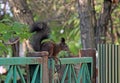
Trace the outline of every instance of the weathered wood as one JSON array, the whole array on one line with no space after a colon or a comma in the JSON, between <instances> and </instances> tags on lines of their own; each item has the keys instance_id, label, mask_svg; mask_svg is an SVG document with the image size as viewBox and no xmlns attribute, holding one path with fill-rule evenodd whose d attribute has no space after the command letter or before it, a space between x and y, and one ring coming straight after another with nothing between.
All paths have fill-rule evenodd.
<instances>
[{"instance_id":1,"label":"weathered wood","mask_svg":"<svg viewBox=\"0 0 120 83\"><path fill-rule=\"evenodd\" d=\"M43 83L49 83L49 78L48 65L48 56L46 55L47 56L43 56L42 61L42 66L43 70L42 68L43 72L42 75L43 73L42 77L43 75L42 82Z\"/></svg>"},{"instance_id":2,"label":"weathered wood","mask_svg":"<svg viewBox=\"0 0 120 83\"><path fill-rule=\"evenodd\" d=\"M29 52L26 54L28 58L29 57L41 57L48 56L48 52L47 51L43 51L41 52Z\"/></svg>"},{"instance_id":3,"label":"weathered wood","mask_svg":"<svg viewBox=\"0 0 120 83\"><path fill-rule=\"evenodd\" d=\"M27 53L27 58L29 55L30 57L35 57L38 58L38 57L41 57L41 63L42 65L40 66L39 71L37 72L37 74L36 74L36 78L34 78L34 81L33 81L33 75L34 75L35 70L38 65L29 65L29 69L28 69L30 73L30 82L32 81L32 82L34 82L34 83L40 83L41 81L42 83L49 83L49 77L48 77L49 75L48 75L49 73L48 73L48 52L45 51L42 51L42 52L29 52L29 53ZM41 67L43 67L41 68ZM42 70L41 70L42 69ZM42 72L41 71L42 71ZM41 77L42 76L42 77Z\"/></svg>"},{"instance_id":4,"label":"weathered wood","mask_svg":"<svg viewBox=\"0 0 120 83\"><path fill-rule=\"evenodd\" d=\"M93 49L89 49L91 48L84 50L80 50L80 52L79 56L82 57L92 57L93 59L93 80L92 78L93 82L94 83L96 83L96 51ZM89 67L89 64L88 65Z\"/></svg>"}]
</instances>

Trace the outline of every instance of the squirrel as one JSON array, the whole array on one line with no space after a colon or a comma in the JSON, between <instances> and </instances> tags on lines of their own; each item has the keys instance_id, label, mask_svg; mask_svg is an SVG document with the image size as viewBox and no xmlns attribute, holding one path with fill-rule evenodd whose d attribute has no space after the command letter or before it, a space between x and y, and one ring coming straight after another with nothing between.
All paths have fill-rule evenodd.
<instances>
[{"instance_id":1,"label":"squirrel","mask_svg":"<svg viewBox=\"0 0 120 83\"><path fill-rule=\"evenodd\" d=\"M118 0L106 0L104 1L109 1L111 3L116 4L120 1Z\"/></svg>"},{"instance_id":2,"label":"squirrel","mask_svg":"<svg viewBox=\"0 0 120 83\"><path fill-rule=\"evenodd\" d=\"M58 62L60 63L60 67L57 67L55 72L58 72L61 67L61 61L59 60L57 56L59 52L63 50L65 51L69 51L69 49L66 43L65 44L65 39L63 38L62 37L60 43L56 43L51 40L49 41L45 41L46 39L50 39L50 33L51 33L50 29L47 24L48 23L42 22L37 22L33 23L33 24L30 28L30 32L33 33L33 34L29 42L30 46L31 48L32 46L33 51L39 52L43 51L47 51L48 53L48 58L53 58L57 64ZM37 66L35 65L31 65L29 66L30 68L30 72L32 72L32 70ZM33 74L33 72L30 77L31 79ZM39 74L38 77L39 79Z\"/></svg>"},{"instance_id":3,"label":"squirrel","mask_svg":"<svg viewBox=\"0 0 120 83\"><path fill-rule=\"evenodd\" d=\"M47 23L43 22L36 22L31 26L30 31L32 33L34 33L31 38L31 39L30 43L33 49L33 50L38 52L39 51L47 51L49 53L48 57L52 57L56 62L58 60L57 56L60 51L64 50L65 51L69 51L69 48L65 42L65 39L63 38L62 37L60 43L58 43L58 44L52 41L48 41L42 42L46 39L49 39L50 35L51 32L49 27L48 27Z\"/></svg>"}]
</instances>

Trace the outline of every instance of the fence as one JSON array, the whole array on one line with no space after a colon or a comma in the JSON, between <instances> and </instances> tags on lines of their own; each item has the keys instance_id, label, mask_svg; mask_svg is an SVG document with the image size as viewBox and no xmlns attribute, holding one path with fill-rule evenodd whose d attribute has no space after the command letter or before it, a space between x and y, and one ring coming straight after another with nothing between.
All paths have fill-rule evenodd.
<instances>
[{"instance_id":1,"label":"fence","mask_svg":"<svg viewBox=\"0 0 120 83\"><path fill-rule=\"evenodd\" d=\"M40 71L40 79L41 79L39 83L49 83L49 80L46 74L47 73L48 73L47 67L48 65L47 60L47 56L43 56L45 57L40 58L42 57L19 57L5 58L0 58L0 67L1 65L8 66L9 66L8 72L6 76L6 80L5 78L4 83L17 83L18 77L17 79L18 75L21 82L19 83L35 83L36 77L37 79L36 75L37 77L37 72ZM21 66L24 65L37 65L32 78L31 80L28 76L27 78L30 80L26 80L23 73L22 74L22 70L20 66Z\"/></svg>"},{"instance_id":2,"label":"fence","mask_svg":"<svg viewBox=\"0 0 120 83\"><path fill-rule=\"evenodd\" d=\"M1 65L5 65L9 66L9 68L8 72L6 76L6 80L5 78L4 83L17 83L17 76L19 76L19 79L22 81L19 83L55 83L55 76L54 78L55 73L54 71L56 67L55 68L55 64L54 60L50 60L50 62L48 62L48 60L47 56L43 56L45 57L20 57L4 58L0 58L0 67ZM93 62L91 57L85 57L87 58L82 57L84 58L61 58L60 60L62 65L65 65L65 68L63 73L62 76L61 80L60 80L56 83L66 83L65 81L67 76L68 81L66 82L69 83L93 83L91 82L93 70ZM31 80L26 81L26 80L22 72L21 65L36 65L36 67ZM78 69L78 72L76 72L75 65L76 64L80 65L81 63L80 69ZM37 74L39 74L39 79L37 78ZM48 69L49 71L49 76L48 73ZM29 78L28 76L27 78ZM73 78L75 79L72 79Z\"/></svg>"},{"instance_id":3,"label":"fence","mask_svg":"<svg viewBox=\"0 0 120 83\"><path fill-rule=\"evenodd\" d=\"M120 60L120 46L119 45L107 44L99 44L98 47L99 62L99 83L120 83L120 78L119 80L120 76L120 64L119 66Z\"/></svg>"},{"instance_id":4,"label":"fence","mask_svg":"<svg viewBox=\"0 0 120 83\"><path fill-rule=\"evenodd\" d=\"M91 78L92 80L93 72L93 61L92 57L83 57L81 58L61 58L60 60L62 65L64 65L64 69L62 69L62 73L63 72L61 77L63 78L58 78L57 81L57 83L92 83ZM52 75L50 79L53 79L49 82L52 83L56 83L54 79L54 71L52 71L51 75ZM52 61L50 70L55 70L55 64L53 60ZM80 67L80 68L75 69L75 66ZM81 63L81 68L80 66ZM67 76L67 81L66 79Z\"/></svg>"}]
</instances>

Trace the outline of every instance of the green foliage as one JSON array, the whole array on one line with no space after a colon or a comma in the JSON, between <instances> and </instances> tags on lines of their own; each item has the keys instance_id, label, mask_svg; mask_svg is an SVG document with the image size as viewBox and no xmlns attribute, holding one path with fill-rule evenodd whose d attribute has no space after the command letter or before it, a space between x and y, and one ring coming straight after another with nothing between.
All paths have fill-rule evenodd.
<instances>
[{"instance_id":1,"label":"green foliage","mask_svg":"<svg viewBox=\"0 0 120 83\"><path fill-rule=\"evenodd\" d=\"M28 31L28 26L25 25L18 22L4 22L6 23L2 22L6 20L2 20L0 23L0 32L1 30L0 34L1 34L0 38L1 38L5 41L7 41L11 38L16 37L20 37L22 41L25 37L25 39L29 37L30 33Z\"/></svg>"},{"instance_id":2,"label":"green foliage","mask_svg":"<svg viewBox=\"0 0 120 83\"><path fill-rule=\"evenodd\" d=\"M21 42L23 39L28 39L30 36L31 35L28 30L30 30L27 28L29 27L25 25L18 22L12 22L12 21L8 19L4 19L0 21L0 56L5 53L8 53L8 51L10 47L11 46L6 45L7 42L12 38L19 37L20 39Z\"/></svg>"},{"instance_id":3,"label":"green foliage","mask_svg":"<svg viewBox=\"0 0 120 83\"><path fill-rule=\"evenodd\" d=\"M79 24L80 20L79 21L78 14L76 13L72 15L71 16L66 22L65 22L61 25L56 22L52 22L50 26L52 27L52 32L51 39L52 39L56 42L60 41L60 38L63 37L66 39L66 42L70 49L70 51L74 54L72 55L77 55L79 50L80 50L81 46L80 39L80 28Z\"/></svg>"},{"instance_id":4,"label":"green foliage","mask_svg":"<svg viewBox=\"0 0 120 83\"><path fill-rule=\"evenodd\" d=\"M1 83L1 81L5 80L6 76L5 75L1 75L0 73L0 83Z\"/></svg>"},{"instance_id":5,"label":"green foliage","mask_svg":"<svg viewBox=\"0 0 120 83\"><path fill-rule=\"evenodd\" d=\"M27 0L27 1L32 12L34 16L34 20L37 21L37 20L41 20L49 22L49 25L51 29L52 34L51 35L51 39L56 42L60 42L61 37L64 37L65 38L68 45L69 47L70 45L70 50L74 55L78 54L78 51L81 47L79 40L80 42L80 31L79 22L79 18L76 6L76 0L48 0L50 1L40 0L36 1L32 0Z\"/></svg>"},{"instance_id":6,"label":"green foliage","mask_svg":"<svg viewBox=\"0 0 120 83\"><path fill-rule=\"evenodd\" d=\"M115 44L119 45L118 44L120 45L120 35L119 37L120 33L120 4L118 5L117 5L116 9L113 11L112 16L113 29L112 34L114 34L115 38L114 43ZM110 33L110 30L109 31ZM117 34L117 35L116 36L116 34Z\"/></svg>"},{"instance_id":7,"label":"green foliage","mask_svg":"<svg viewBox=\"0 0 120 83\"><path fill-rule=\"evenodd\" d=\"M78 14L73 15L70 19L69 19L67 23L69 25L73 27L70 27L69 31L68 29L68 35L67 36L69 40L68 44L71 52L75 55L77 55L79 50L80 50L81 46L80 41L80 25L79 27L80 23L80 20L76 17L78 17Z\"/></svg>"},{"instance_id":8,"label":"green foliage","mask_svg":"<svg viewBox=\"0 0 120 83\"><path fill-rule=\"evenodd\" d=\"M61 51L58 55L60 58L69 57L69 53L65 51Z\"/></svg>"}]
</instances>

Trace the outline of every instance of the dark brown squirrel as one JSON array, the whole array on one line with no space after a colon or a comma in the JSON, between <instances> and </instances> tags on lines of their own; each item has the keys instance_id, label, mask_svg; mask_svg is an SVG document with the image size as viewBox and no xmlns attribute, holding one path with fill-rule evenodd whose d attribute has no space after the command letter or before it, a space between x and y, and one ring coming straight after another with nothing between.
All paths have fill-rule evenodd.
<instances>
[{"instance_id":1,"label":"dark brown squirrel","mask_svg":"<svg viewBox=\"0 0 120 83\"><path fill-rule=\"evenodd\" d=\"M53 58L57 64L59 61L60 65L60 66L57 67L55 72L56 72L60 71L58 70L61 69L61 62L57 56L58 54L61 50L68 51L69 51L69 49L66 43L65 44L65 39L63 38L62 37L60 43L58 43L58 44L52 41L44 41L47 39L49 40L50 38L50 33L51 33L50 29L47 24L48 23L42 22L35 22L30 28L30 32L33 33L33 34L29 42L30 42L30 49L32 46L32 50L37 51L35 52L46 51L49 53L48 57ZM36 65L31 65L29 66L30 68L30 72L35 69ZM33 72L30 77L31 78L32 78Z\"/></svg>"},{"instance_id":2,"label":"dark brown squirrel","mask_svg":"<svg viewBox=\"0 0 120 83\"><path fill-rule=\"evenodd\" d=\"M65 44L65 39L63 38L62 37L60 43L58 43L58 44L52 41L41 42L45 40L45 39L49 39L50 33L50 29L46 23L44 22L37 22L33 24L30 31L31 33L35 32L32 37L31 40L31 42L30 43L33 48L34 51L47 51L49 53L49 57L51 57L55 59L55 61L58 59L57 56L60 51L64 50L65 51L69 51L69 49L66 43Z\"/></svg>"},{"instance_id":3,"label":"dark brown squirrel","mask_svg":"<svg viewBox=\"0 0 120 83\"><path fill-rule=\"evenodd\" d=\"M119 1L120 0L106 0L104 1L109 1L111 3L117 4Z\"/></svg>"}]
</instances>

